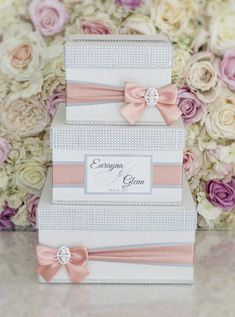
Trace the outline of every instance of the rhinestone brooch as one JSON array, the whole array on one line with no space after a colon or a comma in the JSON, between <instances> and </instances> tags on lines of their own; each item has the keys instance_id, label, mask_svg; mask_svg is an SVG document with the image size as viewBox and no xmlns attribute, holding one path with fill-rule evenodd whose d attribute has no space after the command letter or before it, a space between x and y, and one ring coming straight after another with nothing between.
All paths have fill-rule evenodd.
<instances>
[{"instance_id":1,"label":"rhinestone brooch","mask_svg":"<svg viewBox=\"0 0 235 317\"><path fill-rule=\"evenodd\" d=\"M158 102L159 96L157 89L156 89L152 87L146 90L146 94L145 92L144 98L146 102L149 107L155 107L157 102Z\"/></svg>"},{"instance_id":2,"label":"rhinestone brooch","mask_svg":"<svg viewBox=\"0 0 235 317\"><path fill-rule=\"evenodd\" d=\"M60 264L64 265L68 263L69 263L71 256L71 254L69 248L65 246L61 246L58 250L56 255L57 259Z\"/></svg>"}]
</instances>

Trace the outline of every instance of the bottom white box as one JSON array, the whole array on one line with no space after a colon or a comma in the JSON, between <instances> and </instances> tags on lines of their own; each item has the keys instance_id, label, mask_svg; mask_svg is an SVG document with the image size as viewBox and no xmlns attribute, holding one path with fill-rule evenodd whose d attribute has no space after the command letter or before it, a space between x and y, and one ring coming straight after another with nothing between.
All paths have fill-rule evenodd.
<instances>
[{"instance_id":1,"label":"bottom white box","mask_svg":"<svg viewBox=\"0 0 235 317\"><path fill-rule=\"evenodd\" d=\"M100 260L88 259L87 266L89 273L81 283L142 283L146 284L155 283L180 283L187 284L193 282L193 268L194 252L193 248L195 239L196 215L194 204L187 183L184 184L184 203L180 206L166 206L150 207L130 206L76 206L54 205L50 203L51 187L51 173L50 171L42 195L38 210L39 244L57 249L63 245L69 248L83 246L90 252L118 250L123 253L127 249L140 248L144 258L148 257L144 250L154 247L160 248L156 254L162 260L147 265L145 260L139 261L134 257L130 257L123 263L119 256L116 260ZM72 282L65 265L61 265L60 270L48 281L52 283L68 283ZM169 247L176 245L176 249L186 248L186 259L178 262L177 257L182 258L182 252L172 251ZM40 277L41 283L46 281ZM172 258L176 258L175 264Z\"/></svg>"}]
</instances>

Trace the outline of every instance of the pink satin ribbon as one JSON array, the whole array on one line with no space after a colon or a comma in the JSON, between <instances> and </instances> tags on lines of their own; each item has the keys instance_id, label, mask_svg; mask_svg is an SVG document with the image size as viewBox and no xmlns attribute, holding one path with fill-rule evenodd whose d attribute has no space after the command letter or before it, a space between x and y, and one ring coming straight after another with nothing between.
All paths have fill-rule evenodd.
<instances>
[{"instance_id":1,"label":"pink satin ribbon","mask_svg":"<svg viewBox=\"0 0 235 317\"><path fill-rule=\"evenodd\" d=\"M46 281L50 281L60 269L64 265L72 283L79 283L86 278L89 274L87 267L88 261L105 261L129 263L141 264L158 265L193 265L194 249L193 244L184 245L179 244L171 245L154 245L137 247L117 248L107 250L103 249L91 251L82 246L70 248L70 258L67 264L61 264L56 257L58 249L40 244L37 247L38 266L37 271Z\"/></svg>"},{"instance_id":2,"label":"pink satin ribbon","mask_svg":"<svg viewBox=\"0 0 235 317\"><path fill-rule=\"evenodd\" d=\"M85 167L84 163L78 163L74 162L66 163L67 162L56 164L58 163L54 162L53 167L53 185L63 185L72 186L76 185L80 186L84 186L85 178ZM172 165L166 164L154 164L152 170L152 186L180 186L182 183L182 165L174 165L172 162Z\"/></svg>"},{"instance_id":3,"label":"pink satin ribbon","mask_svg":"<svg viewBox=\"0 0 235 317\"><path fill-rule=\"evenodd\" d=\"M67 82L67 104L74 104L106 103L117 102L125 102L125 106L121 109L121 113L126 120L131 124L133 124L138 121L148 106L148 104L145 99L146 89L143 87L136 84L127 82L125 85L125 89L92 83ZM173 124L181 115L181 110L176 106L177 93L177 89L175 85L171 84L158 89L157 88L158 98L155 104L156 108L159 110L167 125Z\"/></svg>"}]
</instances>

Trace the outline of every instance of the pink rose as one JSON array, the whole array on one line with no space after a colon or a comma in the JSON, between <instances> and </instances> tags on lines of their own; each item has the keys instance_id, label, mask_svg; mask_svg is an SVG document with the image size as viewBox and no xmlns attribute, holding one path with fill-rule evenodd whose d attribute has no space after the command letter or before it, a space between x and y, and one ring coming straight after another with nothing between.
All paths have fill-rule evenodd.
<instances>
[{"instance_id":1,"label":"pink rose","mask_svg":"<svg viewBox=\"0 0 235 317\"><path fill-rule=\"evenodd\" d=\"M193 153L189 151L187 151L184 153L183 160L183 165L184 169L188 174L193 175L194 169L194 163L196 158L195 157Z\"/></svg>"},{"instance_id":2,"label":"pink rose","mask_svg":"<svg viewBox=\"0 0 235 317\"><path fill-rule=\"evenodd\" d=\"M21 68L27 67L32 57L32 48L29 44L25 43L23 43L16 47L11 53L11 65L17 68Z\"/></svg>"},{"instance_id":3,"label":"pink rose","mask_svg":"<svg viewBox=\"0 0 235 317\"><path fill-rule=\"evenodd\" d=\"M201 119L202 115L206 108L206 104L199 99L198 98L190 89L190 88L186 86L182 86L178 91L178 99L177 104L179 108L182 112L182 117L185 123L187 124L195 122L197 122Z\"/></svg>"},{"instance_id":4,"label":"pink rose","mask_svg":"<svg viewBox=\"0 0 235 317\"><path fill-rule=\"evenodd\" d=\"M36 30L40 31L44 36L50 36L55 34L61 32L65 23L68 19L68 13L63 5L60 1L56 0L32 0L29 5L29 14L32 21Z\"/></svg>"},{"instance_id":5,"label":"pink rose","mask_svg":"<svg viewBox=\"0 0 235 317\"><path fill-rule=\"evenodd\" d=\"M46 105L48 112L51 116L53 118L57 110L58 104L62 102L65 102L65 92L64 88L59 88L55 90L52 96L49 96L47 100L46 101Z\"/></svg>"},{"instance_id":6,"label":"pink rose","mask_svg":"<svg viewBox=\"0 0 235 317\"><path fill-rule=\"evenodd\" d=\"M6 139L5 139L1 137L0 138L0 167L2 167L4 162L5 162L8 157L9 154L11 150L11 146Z\"/></svg>"},{"instance_id":7,"label":"pink rose","mask_svg":"<svg viewBox=\"0 0 235 317\"><path fill-rule=\"evenodd\" d=\"M230 49L232 50L228 50L224 55L223 58L219 63L218 61L219 71L219 75L223 81L225 83L226 83L231 90L235 90L235 49Z\"/></svg>"},{"instance_id":8,"label":"pink rose","mask_svg":"<svg viewBox=\"0 0 235 317\"><path fill-rule=\"evenodd\" d=\"M85 34L112 34L112 29L108 24L101 21L96 21L86 20L84 21L83 21L81 26L82 28L82 32Z\"/></svg>"},{"instance_id":9,"label":"pink rose","mask_svg":"<svg viewBox=\"0 0 235 317\"><path fill-rule=\"evenodd\" d=\"M199 171L202 161L200 153L196 148L192 148L192 149L190 152L189 150L184 152L183 161L183 166L188 178L190 178L196 175L197 172Z\"/></svg>"},{"instance_id":10,"label":"pink rose","mask_svg":"<svg viewBox=\"0 0 235 317\"><path fill-rule=\"evenodd\" d=\"M38 195L34 195L30 198L29 198L26 204L27 206L27 217L31 225L35 228L36 228L36 214L37 208L39 201L39 197Z\"/></svg>"}]
</instances>

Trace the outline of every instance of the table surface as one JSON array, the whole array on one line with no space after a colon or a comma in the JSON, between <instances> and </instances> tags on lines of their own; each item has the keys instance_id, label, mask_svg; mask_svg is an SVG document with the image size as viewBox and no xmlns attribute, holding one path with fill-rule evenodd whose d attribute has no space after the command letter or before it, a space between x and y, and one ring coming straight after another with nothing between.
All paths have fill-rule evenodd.
<instances>
[{"instance_id":1,"label":"table surface","mask_svg":"<svg viewBox=\"0 0 235 317\"><path fill-rule=\"evenodd\" d=\"M137 317L141 316L178 317L226 317L235 317L235 232L217 231L198 231L196 236L195 285L189 285L73 285L69 284L61 285L46 285L38 283L35 271L36 262L35 255L35 246L37 242L37 232L0 232L0 317L71 317L75 316L82 317L89 316L94 317L99 316L106 317Z\"/></svg>"}]
</instances>

